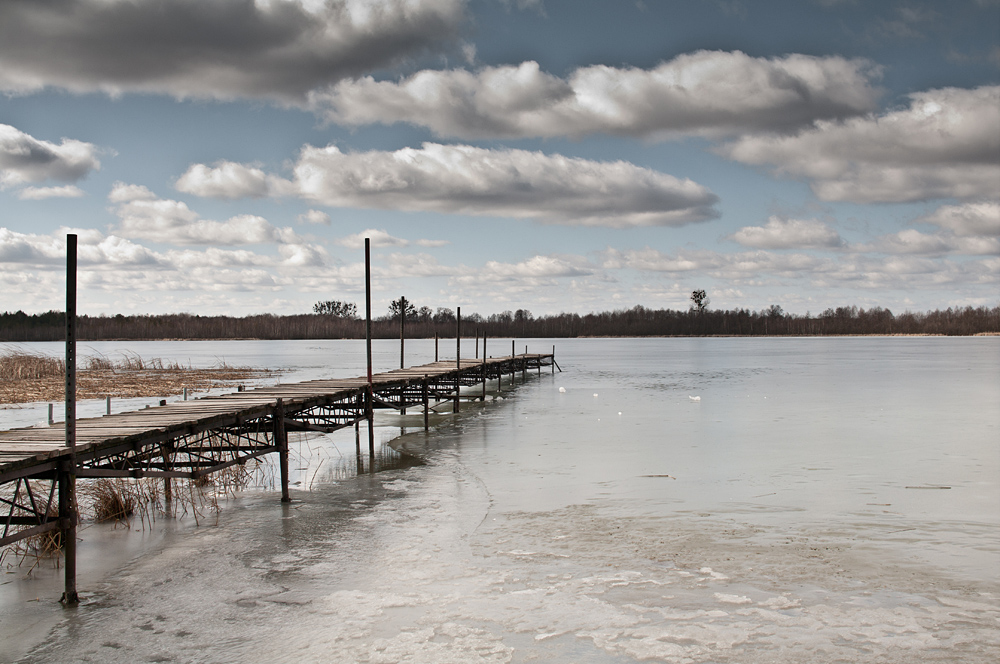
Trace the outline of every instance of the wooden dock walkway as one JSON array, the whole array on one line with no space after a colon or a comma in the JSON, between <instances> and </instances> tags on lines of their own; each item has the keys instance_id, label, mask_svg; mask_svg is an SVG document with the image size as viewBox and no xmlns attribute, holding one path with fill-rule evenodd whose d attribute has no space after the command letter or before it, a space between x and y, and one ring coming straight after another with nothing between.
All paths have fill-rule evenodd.
<instances>
[{"instance_id":1,"label":"wooden dock walkway","mask_svg":"<svg viewBox=\"0 0 1000 664\"><path fill-rule=\"evenodd\" d=\"M165 497L169 500L172 479L195 479L270 453L279 453L283 500L288 501L288 431L313 431L327 433L368 421L369 455L374 455L373 410L422 408L426 430L431 410L447 405L458 413L460 400L485 399L487 382L494 381L501 392L506 381L544 367L558 368L553 354L522 354L496 358L448 360L373 375L370 384L366 377L316 380L266 387L152 407L141 410L76 421L76 447L66 447L65 424L0 431L0 517L0 547L50 531L67 529L74 508L58 497L79 478L165 478Z\"/></svg>"}]
</instances>

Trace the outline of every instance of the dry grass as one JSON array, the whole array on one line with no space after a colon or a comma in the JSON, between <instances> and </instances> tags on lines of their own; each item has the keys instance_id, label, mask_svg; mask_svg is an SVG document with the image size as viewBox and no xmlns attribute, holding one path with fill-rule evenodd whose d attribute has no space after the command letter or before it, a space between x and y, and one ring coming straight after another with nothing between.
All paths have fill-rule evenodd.
<instances>
[{"instance_id":1,"label":"dry grass","mask_svg":"<svg viewBox=\"0 0 1000 664\"><path fill-rule=\"evenodd\" d=\"M135 513L139 499L133 485L123 480L105 479L99 479L85 487L81 487L88 495L92 502L91 509L95 522L101 522L113 521L129 523Z\"/></svg>"},{"instance_id":2,"label":"dry grass","mask_svg":"<svg viewBox=\"0 0 1000 664\"><path fill-rule=\"evenodd\" d=\"M240 383L270 375L271 371L244 367L235 367L222 362L212 368L202 369L186 368L174 363L167 363L158 358L144 359L134 354L125 354L121 359L112 360L104 356L83 358L78 364L77 377L77 399L90 399L106 397L123 398L166 396L181 394L186 387L190 392L208 391L215 388L234 386ZM14 351L0 356L0 404L25 403L43 401L62 401L64 397L64 361L48 356Z\"/></svg>"}]
</instances>

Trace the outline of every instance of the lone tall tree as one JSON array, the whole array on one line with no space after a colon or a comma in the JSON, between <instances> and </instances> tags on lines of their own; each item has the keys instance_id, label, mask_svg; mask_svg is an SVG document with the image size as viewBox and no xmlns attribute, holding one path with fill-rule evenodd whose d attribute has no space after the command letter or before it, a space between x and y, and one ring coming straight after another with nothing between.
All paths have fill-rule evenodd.
<instances>
[{"instance_id":1,"label":"lone tall tree","mask_svg":"<svg viewBox=\"0 0 1000 664\"><path fill-rule=\"evenodd\" d=\"M693 291L690 298L693 304L692 309L700 313L705 311L710 303L710 300L705 290L700 290Z\"/></svg>"},{"instance_id":2,"label":"lone tall tree","mask_svg":"<svg viewBox=\"0 0 1000 664\"><path fill-rule=\"evenodd\" d=\"M330 315L334 317L352 319L356 317L357 313L357 308L356 304L342 301L332 300L321 301L314 304L313 309L314 313L324 315Z\"/></svg>"}]
</instances>

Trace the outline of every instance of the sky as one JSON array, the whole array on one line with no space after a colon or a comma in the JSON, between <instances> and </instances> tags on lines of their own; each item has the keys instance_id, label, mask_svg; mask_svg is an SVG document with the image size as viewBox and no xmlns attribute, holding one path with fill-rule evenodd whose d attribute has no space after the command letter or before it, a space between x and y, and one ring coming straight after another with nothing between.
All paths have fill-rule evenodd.
<instances>
[{"instance_id":1,"label":"sky","mask_svg":"<svg viewBox=\"0 0 1000 664\"><path fill-rule=\"evenodd\" d=\"M205 315L309 313L316 301L335 299L364 305L364 237L372 239L373 315L403 294L416 305L488 314L525 308L535 315L648 307L687 309L693 289L706 289L713 308L760 310L776 303L789 313L816 315L835 306L883 307L898 312L1000 304L1000 0L899 1L825 0L3 0L0 11L0 311L64 309L66 233L79 235L79 312L92 315L186 313Z\"/></svg>"}]
</instances>

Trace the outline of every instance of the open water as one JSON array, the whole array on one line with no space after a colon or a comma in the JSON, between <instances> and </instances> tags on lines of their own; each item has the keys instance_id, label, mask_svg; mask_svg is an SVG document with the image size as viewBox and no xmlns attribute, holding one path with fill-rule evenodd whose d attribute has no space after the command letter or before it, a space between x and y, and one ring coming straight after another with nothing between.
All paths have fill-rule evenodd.
<instances>
[{"instance_id":1,"label":"open water","mask_svg":"<svg viewBox=\"0 0 1000 664\"><path fill-rule=\"evenodd\" d=\"M196 525L191 515L131 529L92 526L81 531L80 585L85 600L77 610L59 609L60 572L43 563L26 580L23 568L8 568L0 579L0 660L34 662L635 662L996 662L1000 653L1000 338L600 339L518 341L517 352L555 350L563 373L533 375L457 415L436 417L429 435L422 432L422 415L378 414L376 439L409 455L375 474L354 474L354 432L294 440L294 503L284 507L270 487L247 490ZM348 341L81 343L80 354L125 350L200 367L225 362L286 369L281 381L363 374L364 342ZM44 405L0 411L0 429L44 421ZM376 342L376 371L398 367L398 343ZM407 365L433 360L433 341L408 341ZM510 340L490 341L489 355L509 354ZM102 413L100 402L81 406L81 416ZM30 349L60 354L60 345L33 344ZM454 340L441 343L441 358L454 356Z\"/></svg>"}]
</instances>

